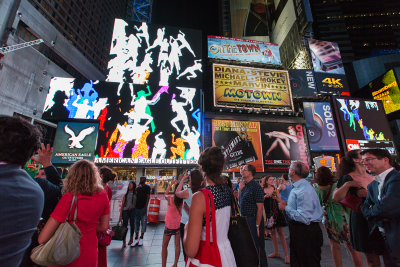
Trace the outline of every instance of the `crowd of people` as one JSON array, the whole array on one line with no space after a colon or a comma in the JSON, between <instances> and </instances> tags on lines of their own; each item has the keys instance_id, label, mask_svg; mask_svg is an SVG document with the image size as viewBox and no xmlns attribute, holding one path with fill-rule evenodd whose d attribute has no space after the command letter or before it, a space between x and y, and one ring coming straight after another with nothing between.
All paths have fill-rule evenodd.
<instances>
[{"instance_id":1,"label":"crowd of people","mask_svg":"<svg viewBox=\"0 0 400 267\"><path fill-rule=\"evenodd\" d=\"M258 266L268 266L267 258L281 258L278 247L278 236L284 252L284 262L291 266L308 267L320 266L324 231L329 239L333 261L336 267L342 266L341 243L345 244L351 255L354 266L363 266L362 252L365 256L368 267L381 267L381 255L386 267L400 266L400 173L392 167L396 166L389 152L383 149L355 150L349 152L341 159L335 178L329 168L321 167L317 169L314 185L304 178L309 177L309 166L301 162L292 162L287 174L278 179L268 175L261 177L261 185L255 180L256 168L249 163L240 167L241 179L234 185L229 178L222 176L224 156L220 147L210 147L201 152L198 162L199 168L183 174L169 184L166 193L167 209L161 254L162 266L166 266L168 254L168 244L173 236L175 246L173 267L177 266L181 248L186 262L197 265L204 259L203 254L212 234L213 249L218 250L216 259L222 267L238 266L246 255L233 248L230 232L232 217L239 216L245 221L254 246L243 250L253 249L258 257ZM107 247L99 244L98 234L109 230L111 190L107 184L116 179L116 174L106 166L98 168L90 161L80 160L70 166L68 174L63 181L51 161L52 147L43 145L41 129L21 118L0 117L0 182L3 192L0 196L2 218L0 222L0 266L36 266L30 257L32 249L49 241L63 222L75 222L81 233L79 257L66 266L107 266ZM130 227L128 244L125 236L122 246L142 246L147 223L147 213L150 197L150 188L146 183L146 177L141 177L138 185L131 181L123 198L119 219L124 227ZM33 179L22 169L30 158L43 166ZM267 256L265 250L265 240L271 236L274 252ZM284 232L283 227L289 227L289 251ZM69 211L77 209L76 215Z\"/></svg>"}]
</instances>

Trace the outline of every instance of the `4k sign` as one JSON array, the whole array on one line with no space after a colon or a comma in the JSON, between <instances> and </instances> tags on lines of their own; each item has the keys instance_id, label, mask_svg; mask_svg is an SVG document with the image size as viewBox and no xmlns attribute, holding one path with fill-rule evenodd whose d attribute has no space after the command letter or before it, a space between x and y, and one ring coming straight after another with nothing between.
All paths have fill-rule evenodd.
<instances>
[{"instance_id":1,"label":"4k sign","mask_svg":"<svg viewBox=\"0 0 400 267\"><path fill-rule=\"evenodd\" d=\"M343 88L343 86L341 82L341 79L330 78L326 78L322 81L324 84L328 84L328 87L337 88Z\"/></svg>"},{"instance_id":2,"label":"4k sign","mask_svg":"<svg viewBox=\"0 0 400 267\"><path fill-rule=\"evenodd\" d=\"M358 140L346 140L347 144L347 147L348 151L355 150L360 150L360 146Z\"/></svg>"}]
</instances>

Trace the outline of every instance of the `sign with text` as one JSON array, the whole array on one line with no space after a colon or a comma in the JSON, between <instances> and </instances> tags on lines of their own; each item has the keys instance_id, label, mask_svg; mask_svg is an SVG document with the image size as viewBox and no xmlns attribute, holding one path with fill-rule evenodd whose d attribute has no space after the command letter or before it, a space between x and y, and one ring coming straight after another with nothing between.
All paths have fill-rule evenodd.
<instances>
[{"instance_id":1,"label":"sign with text","mask_svg":"<svg viewBox=\"0 0 400 267\"><path fill-rule=\"evenodd\" d=\"M255 166L257 172L264 172L261 149L260 130L260 122L221 120L212 120L212 135L213 145L221 148L225 157L224 172L240 172L239 168L241 165L249 163Z\"/></svg>"},{"instance_id":2,"label":"sign with text","mask_svg":"<svg viewBox=\"0 0 400 267\"><path fill-rule=\"evenodd\" d=\"M314 158L314 161L316 169L320 167L326 167L331 169L332 171L336 171L335 158L330 156L323 156L325 155Z\"/></svg>"},{"instance_id":3,"label":"sign with text","mask_svg":"<svg viewBox=\"0 0 400 267\"><path fill-rule=\"evenodd\" d=\"M98 123L88 123L66 122L59 122L58 125L53 148L52 159L52 163L73 163L79 160L84 159L91 161L93 161L97 141L98 129Z\"/></svg>"},{"instance_id":4,"label":"sign with text","mask_svg":"<svg viewBox=\"0 0 400 267\"><path fill-rule=\"evenodd\" d=\"M289 80L287 71L278 70L262 69L229 65L213 64L214 103L215 106L222 106L226 105L231 106L260 107L274 107L287 108L291 109L292 105L292 101Z\"/></svg>"},{"instance_id":5,"label":"sign with text","mask_svg":"<svg viewBox=\"0 0 400 267\"><path fill-rule=\"evenodd\" d=\"M291 88L291 90L293 98L316 97L317 97L318 93L313 70L311 69L288 69L289 73Z\"/></svg>"},{"instance_id":6,"label":"sign with text","mask_svg":"<svg viewBox=\"0 0 400 267\"><path fill-rule=\"evenodd\" d=\"M208 57L211 58L227 59L234 60L251 62L251 61L264 63L269 64L273 64L280 65L281 63L278 44L265 42L258 41L226 37L216 36L208 36Z\"/></svg>"}]
</instances>

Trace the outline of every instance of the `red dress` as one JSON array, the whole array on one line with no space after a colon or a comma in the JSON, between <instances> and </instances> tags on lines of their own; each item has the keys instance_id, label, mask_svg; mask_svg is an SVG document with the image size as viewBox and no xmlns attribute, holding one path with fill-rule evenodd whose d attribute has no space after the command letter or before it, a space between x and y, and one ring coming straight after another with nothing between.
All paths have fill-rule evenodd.
<instances>
[{"instance_id":1,"label":"red dress","mask_svg":"<svg viewBox=\"0 0 400 267\"><path fill-rule=\"evenodd\" d=\"M92 196L86 196L79 194L77 196L78 209L77 216L77 221L76 223L82 233L82 236L80 240L80 255L76 260L69 264L63 266L84 267L96 267L97 265L98 243L96 231L96 227L102 215L106 215L110 213L109 201L106 192L103 191ZM51 216L53 218L62 224L65 220L69 211L73 196L73 193L66 193L59 202ZM72 211L69 217L69 222L72 222L74 215ZM72 210L76 209L74 205Z\"/></svg>"},{"instance_id":2,"label":"red dress","mask_svg":"<svg viewBox=\"0 0 400 267\"><path fill-rule=\"evenodd\" d=\"M98 245L98 267L107 267L107 246ZM111 201L112 197L112 192L111 188L107 185L106 184L107 193L109 201Z\"/></svg>"}]
</instances>

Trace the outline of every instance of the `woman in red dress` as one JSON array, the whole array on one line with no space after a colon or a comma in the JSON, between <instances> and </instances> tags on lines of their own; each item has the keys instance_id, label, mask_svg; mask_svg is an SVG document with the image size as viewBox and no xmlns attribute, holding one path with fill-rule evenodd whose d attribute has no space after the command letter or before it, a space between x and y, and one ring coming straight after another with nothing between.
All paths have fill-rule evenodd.
<instances>
[{"instance_id":1,"label":"woman in red dress","mask_svg":"<svg viewBox=\"0 0 400 267\"><path fill-rule=\"evenodd\" d=\"M116 177L116 175L110 168L106 166L102 166L99 170L100 176L102 180L102 185L104 189L107 193L109 201L111 201L112 197L112 191L110 187L106 184L110 181L114 181ZM98 267L107 267L107 246L104 246L99 244L98 247Z\"/></svg>"},{"instance_id":2,"label":"woman in red dress","mask_svg":"<svg viewBox=\"0 0 400 267\"><path fill-rule=\"evenodd\" d=\"M69 264L64 266L82 267L91 266L96 267L98 258L98 241L96 232L105 231L109 228L110 211L109 202L106 192L101 184L101 179L98 171L94 163L85 160L81 160L72 165L64 182L64 194L39 236L38 240L40 244L47 242L52 237L58 226L66 220L74 193L77 195L77 224L82 234L80 241L80 255L76 260ZM68 222L73 222L74 212L71 212ZM72 209L75 210L75 203Z\"/></svg>"}]
</instances>

